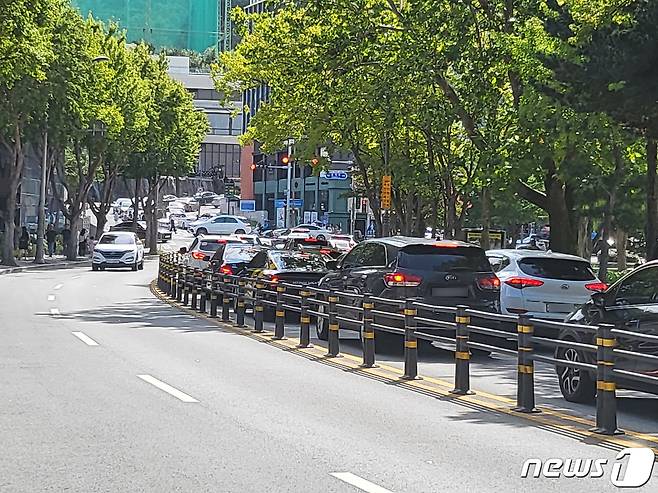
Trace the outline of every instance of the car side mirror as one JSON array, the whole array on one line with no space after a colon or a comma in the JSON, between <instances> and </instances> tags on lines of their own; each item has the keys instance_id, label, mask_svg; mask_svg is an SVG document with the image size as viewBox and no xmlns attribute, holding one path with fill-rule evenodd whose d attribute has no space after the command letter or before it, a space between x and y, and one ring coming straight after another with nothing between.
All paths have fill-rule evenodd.
<instances>
[{"instance_id":1,"label":"car side mirror","mask_svg":"<svg viewBox=\"0 0 658 493\"><path fill-rule=\"evenodd\" d=\"M596 292L591 295L592 300L594 305L598 308L602 310L604 310L606 305L607 298L605 293L603 292Z\"/></svg>"},{"instance_id":2,"label":"car side mirror","mask_svg":"<svg viewBox=\"0 0 658 493\"><path fill-rule=\"evenodd\" d=\"M208 262L212 259L211 258L209 255L205 255L203 259L204 261Z\"/></svg>"},{"instance_id":3,"label":"car side mirror","mask_svg":"<svg viewBox=\"0 0 658 493\"><path fill-rule=\"evenodd\" d=\"M186 254L188 252L187 247L182 247L179 249L179 253L182 254Z\"/></svg>"}]
</instances>

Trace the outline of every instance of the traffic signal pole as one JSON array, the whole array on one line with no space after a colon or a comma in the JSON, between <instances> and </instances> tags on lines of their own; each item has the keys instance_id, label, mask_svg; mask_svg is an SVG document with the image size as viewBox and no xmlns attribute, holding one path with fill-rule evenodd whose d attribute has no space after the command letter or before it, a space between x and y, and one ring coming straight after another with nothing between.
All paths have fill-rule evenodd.
<instances>
[{"instance_id":1,"label":"traffic signal pole","mask_svg":"<svg viewBox=\"0 0 658 493\"><path fill-rule=\"evenodd\" d=\"M286 202L286 206L285 227L288 228L292 227L291 222L291 210L290 203L291 205L292 171L292 165L293 161L292 154L292 150L293 140L289 139L287 142L287 154L288 158L287 169L287 183Z\"/></svg>"}]
</instances>

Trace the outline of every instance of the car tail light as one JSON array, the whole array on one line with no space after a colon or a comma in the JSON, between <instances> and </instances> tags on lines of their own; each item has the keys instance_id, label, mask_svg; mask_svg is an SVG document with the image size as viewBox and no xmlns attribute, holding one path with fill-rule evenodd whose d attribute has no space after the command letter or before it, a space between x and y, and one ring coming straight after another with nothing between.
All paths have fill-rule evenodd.
<instances>
[{"instance_id":1,"label":"car tail light","mask_svg":"<svg viewBox=\"0 0 658 493\"><path fill-rule=\"evenodd\" d=\"M585 284L585 288L591 291L596 292L604 292L608 287L609 286L605 283L601 282L596 282L592 283Z\"/></svg>"},{"instance_id":2,"label":"car tail light","mask_svg":"<svg viewBox=\"0 0 658 493\"><path fill-rule=\"evenodd\" d=\"M320 253L328 255L332 253L332 251L328 249L320 249Z\"/></svg>"},{"instance_id":3,"label":"car tail light","mask_svg":"<svg viewBox=\"0 0 658 493\"><path fill-rule=\"evenodd\" d=\"M232 267L229 265L224 265L220 267L219 272L222 274L229 275L233 275L234 272L233 271Z\"/></svg>"},{"instance_id":4,"label":"car tail light","mask_svg":"<svg viewBox=\"0 0 658 493\"><path fill-rule=\"evenodd\" d=\"M505 283L510 286L518 289L522 289L528 287L540 287L545 283L542 281L537 279L518 277L513 277L506 280Z\"/></svg>"},{"instance_id":5,"label":"car tail light","mask_svg":"<svg viewBox=\"0 0 658 493\"><path fill-rule=\"evenodd\" d=\"M501 284L499 278L495 274L491 274L483 277L479 277L477 280L477 284L480 289L490 291L496 291L500 289Z\"/></svg>"},{"instance_id":6,"label":"car tail light","mask_svg":"<svg viewBox=\"0 0 658 493\"><path fill-rule=\"evenodd\" d=\"M317 238L313 237L310 237L303 240L303 241L307 243L317 243L319 240Z\"/></svg>"},{"instance_id":7,"label":"car tail light","mask_svg":"<svg viewBox=\"0 0 658 493\"><path fill-rule=\"evenodd\" d=\"M420 285L422 281L422 278L418 276L399 272L392 272L394 273L389 273L384 276L384 281L387 287L415 287Z\"/></svg>"},{"instance_id":8,"label":"car tail light","mask_svg":"<svg viewBox=\"0 0 658 493\"><path fill-rule=\"evenodd\" d=\"M279 282L279 277L275 275L274 275L269 278L269 282L272 284L275 284Z\"/></svg>"},{"instance_id":9,"label":"car tail light","mask_svg":"<svg viewBox=\"0 0 658 493\"><path fill-rule=\"evenodd\" d=\"M197 260L204 260L206 256L207 255L202 252L196 251L191 253L192 257Z\"/></svg>"}]
</instances>

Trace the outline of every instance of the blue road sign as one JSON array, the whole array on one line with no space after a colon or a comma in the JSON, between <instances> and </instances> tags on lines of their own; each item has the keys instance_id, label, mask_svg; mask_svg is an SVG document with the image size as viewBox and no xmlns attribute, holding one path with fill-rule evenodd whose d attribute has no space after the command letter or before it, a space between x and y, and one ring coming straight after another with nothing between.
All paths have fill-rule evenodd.
<instances>
[{"instance_id":1,"label":"blue road sign","mask_svg":"<svg viewBox=\"0 0 658 493\"><path fill-rule=\"evenodd\" d=\"M240 211L245 212L254 212L256 209L256 201L254 200L240 200Z\"/></svg>"},{"instance_id":2,"label":"blue road sign","mask_svg":"<svg viewBox=\"0 0 658 493\"><path fill-rule=\"evenodd\" d=\"M303 199L299 198L300 199L291 199L290 202L290 206L293 208L302 208L303 206ZM286 206L286 199L278 199L276 200L275 201L275 207L278 208L285 208Z\"/></svg>"}]
</instances>

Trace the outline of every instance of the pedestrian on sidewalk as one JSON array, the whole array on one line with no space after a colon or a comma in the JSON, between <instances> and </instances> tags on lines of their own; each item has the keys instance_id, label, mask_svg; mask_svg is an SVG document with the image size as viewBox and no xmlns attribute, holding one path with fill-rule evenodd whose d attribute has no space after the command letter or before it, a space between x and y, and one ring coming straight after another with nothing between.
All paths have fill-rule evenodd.
<instances>
[{"instance_id":1,"label":"pedestrian on sidewalk","mask_svg":"<svg viewBox=\"0 0 658 493\"><path fill-rule=\"evenodd\" d=\"M30 237L27 228L23 226L21 231L21 235L19 241L19 249L21 252L21 257L27 261L27 256L29 248L30 242Z\"/></svg>"},{"instance_id":2,"label":"pedestrian on sidewalk","mask_svg":"<svg viewBox=\"0 0 658 493\"><path fill-rule=\"evenodd\" d=\"M176 233L176 228L175 219L172 217L170 217L170 230L172 233Z\"/></svg>"},{"instance_id":3,"label":"pedestrian on sidewalk","mask_svg":"<svg viewBox=\"0 0 658 493\"><path fill-rule=\"evenodd\" d=\"M81 256L86 256L87 252L87 240L88 242L87 232L85 228L82 228L79 235L78 242L78 254Z\"/></svg>"},{"instance_id":4,"label":"pedestrian on sidewalk","mask_svg":"<svg viewBox=\"0 0 658 493\"><path fill-rule=\"evenodd\" d=\"M52 223L50 223L47 228L46 234L46 238L48 247L48 255L52 258L55 251L56 242L57 234Z\"/></svg>"}]
</instances>

